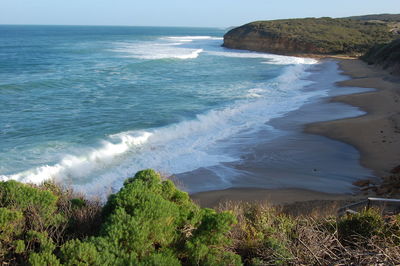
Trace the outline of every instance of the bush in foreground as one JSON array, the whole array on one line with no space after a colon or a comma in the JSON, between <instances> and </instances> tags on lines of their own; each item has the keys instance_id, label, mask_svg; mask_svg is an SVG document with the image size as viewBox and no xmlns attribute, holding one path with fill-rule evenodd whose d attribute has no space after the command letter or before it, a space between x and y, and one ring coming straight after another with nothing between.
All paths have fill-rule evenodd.
<instances>
[{"instance_id":1,"label":"bush in foreground","mask_svg":"<svg viewBox=\"0 0 400 266\"><path fill-rule=\"evenodd\" d=\"M102 210L100 231L93 233L92 229L82 233L78 227L90 228L99 212L90 212L87 207L90 203L60 190L56 186L47 184L40 187L35 187L12 181L0 183L1 206L0 211L0 258L3 263L21 264L28 261L31 265L177 265L185 264L198 265L238 265L241 261L239 256L228 250L230 242L226 235L237 220L230 212L217 212L211 209L200 208L191 201L187 193L178 190L170 180L162 181L160 175L152 170L144 170L136 174L134 178L126 180L120 191L111 196Z\"/></svg>"},{"instance_id":2,"label":"bush in foreground","mask_svg":"<svg viewBox=\"0 0 400 266\"><path fill-rule=\"evenodd\" d=\"M331 217L323 217L315 218L310 215L302 217L294 217L287 215L276 208L263 203L252 204L230 203L220 206L219 211L201 208L192 202L187 193L178 190L170 180L162 180L159 174L152 170L145 170L137 173L134 178L127 179L119 192L110 196L104 207L49 182L40 186L33 186L11 181L0 183L0 261L4 264L18 265L22 264L39 265L241 265L331 265L342 264L365 265L376 264L395 265L400 263L400 215L383 217L380 213L374 210L368 210L355 215L350 215L339 218Z\"/></svg>"}]
</instances>

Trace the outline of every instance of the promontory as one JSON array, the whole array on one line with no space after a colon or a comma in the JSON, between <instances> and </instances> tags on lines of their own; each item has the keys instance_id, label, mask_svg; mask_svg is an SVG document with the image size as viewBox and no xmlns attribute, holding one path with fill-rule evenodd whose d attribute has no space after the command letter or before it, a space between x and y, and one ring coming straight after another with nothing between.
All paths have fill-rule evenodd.
<instances>
[{"instance_id":1,"label":"promontory","mask_svg":"<svg viewBox=\"0 0 400 266\"><path fill-rule=\"evenodd\" d=\"M239 49L288 55L310 54L319 55L343 55L358 56L363 54L373 47L379 44L385 44L399 37L400 15L375 15L373 16L365 16L333 19L328 17L316 18L290 19L252 22L236 28L234 28L225 34L223 46L232 49Z\"/></svg>"}]
</instances>

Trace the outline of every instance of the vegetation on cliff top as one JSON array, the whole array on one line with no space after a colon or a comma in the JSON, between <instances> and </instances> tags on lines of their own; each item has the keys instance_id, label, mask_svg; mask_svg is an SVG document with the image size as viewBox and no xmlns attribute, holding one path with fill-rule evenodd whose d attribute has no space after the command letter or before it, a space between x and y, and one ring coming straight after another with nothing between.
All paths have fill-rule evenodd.
<instances>
[{"instance_id":1,"label":"vegetation on cliff top","mask_svg":"<svg viewBox=\"0 0 400 266\"><path fill-rule=\"evenodd\" d=\"M161 179L160 175L152 170L144 170L127 180L119 192L109 197L107 203L103 206L50 183L34 186L11 181L0 183L0 260L3 264L60 265L251 265L358 264L400 264L400 216L383 216L376 211L370 210L340 218L328 217L291 217L265 204L228 204L221 206L219 210L201 208L190 200L188 194L177 189L171 181Z\"/></svg>"},{"instance_id":2,"label":"vegetation on cliff top","mask_svg":"<svg viewBox=\"0 0 400 266\"><path fill-rule=\"evenodd\" d=\"M264 48L261 52L268 52L268 42L275 43L273 48L271 44L271 52L278 52L286 54L301 53L326 54L337 54L358 55L364 53L376 44L386 43L394 39L396 35L396 32L391 32L388 23L373 21L365 21L345 18L335 19L325 17L319 18L289 19L268 21L256 21L231 30L224 37L225 41L224 46L231 48L247 49L245 43L256 37L260 37L259 42L264 42ZM276 42L282 42L282 48L276 49ZM232 40L238 43L238 47L231 47ZM287 41L291 42L291 45L284 46ZM240 48L240 42L243 42L243 48Z\"/></svg>"},{"instance_id":3,"label":"vegetation on cliff top","mask_svg":"<svg viewBox=\"0 0 400 266\"><path fill-rule=\"evenodd\" d=\"M372 48L363 56L361 58L365 61L370 64L374 64L382 66L384 69L388 69L396 74L400 74L400 38L389 43L377 45Z\"/></svg>"},{"instance_id":4,"label":"vegetation on cliff top","mask_svg":"<svg viewBox=\"0 0 400 266\"><path fill-rule=\"evenodd\" d=\"M370 14L372 15L368 15L356 16L347 17L345 18L356 20L361 20L368 21L372 20L387 21L396 22L400 22L400 14Z\"/></svg>"}]
</instances>

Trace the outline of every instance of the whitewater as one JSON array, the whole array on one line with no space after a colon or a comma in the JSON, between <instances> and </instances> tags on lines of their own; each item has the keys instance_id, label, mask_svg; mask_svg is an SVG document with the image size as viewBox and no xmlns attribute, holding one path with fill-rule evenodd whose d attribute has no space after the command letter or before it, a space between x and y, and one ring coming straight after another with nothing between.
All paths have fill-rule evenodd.
<instances>
[{"instance_id":1,"label":"whitewater","mask_svg":"<svg viewBox=\"0 0 400 266\"><path fill-rule=\"evenodd\" d=\"M267 122L299 108L315 97L327 96L325 90L303 90L314 81L307 78L312 68L318 66L318 60L226 49L221 46L224 31L219 29L131 27L0 26L0 53L1 59L0 86L0 180L17 180L22 182L39 183L51 179L65 183L84 193L93 194L119 189L126 178L145 168L153 168L168 176L240 160L242 155L231 140L242 137L253 143L258 140L247 137L263 130L272 139L285 133L270 126ZM218 178L225 179L224 173L217 173Z\"/></svg>"}]
</instances>

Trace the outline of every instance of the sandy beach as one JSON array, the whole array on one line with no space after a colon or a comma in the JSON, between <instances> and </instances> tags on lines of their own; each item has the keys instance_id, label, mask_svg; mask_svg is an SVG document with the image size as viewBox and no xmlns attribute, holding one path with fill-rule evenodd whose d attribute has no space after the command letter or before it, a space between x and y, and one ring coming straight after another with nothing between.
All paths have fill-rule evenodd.
<instances>
[{"instance_id":1,"label":"sandy beach","mask_svg":"<svg viewBox=\"0 0 400 266\"><path fill-rule=\"evenodd\" d=\"M376 175L380 177L387 175L390 170L400 164L400 78L391 75L384 71L368 65L360 60L340 60L340 66L344 74L352 77L352 79L340 82L338 86L374 88L378 90L359 94L354 94L335 97L331 101L343 102L358 107L367 112L367 115L353 118L312 124L307 126L305 132L323 135L327 137L345 142L354 146L361 152L361 164L373 170Z\"/></svg>"},{"instance_id":2,"label":"sandy beach","mask_svg":"<svg viewBox=\"0 0 400 266\"><path fill-rule=\"evenodd\" d=\"M337 93L341 94L340 90L341 86L346 90L347 95L333 96L327 103L302 107L297 114L292 114L292 122L297 121L297 127L301 127L304 134L296 140L305 149L312 152L305 152L299 156L306 155L315 152L321 156L330 156L330 153L322 152L333 145L344 151L340 156L345 156L346 148L339 145L347 144L357 149L360 153L359 160L362 166L372 170L373 175L368 177L360 175L359 179L372 179L386 175L392 168L400 164L400 151L399 147L400 135L400 126L399 79L377 68L370 66L359 60L346 59L336 60L344 74L352 78L337 83ZM352 193L347 191L339 192L327 183L322 192L320 188L298 188L298 184L294 182L293 188L285 188L269 189L244 187L195 193L191 195L194 200L207 207L214 207L225 201L267 201L275 205L284 205L298 203L314 202L351 201L363 197L354 186ZM303 113L310 114L310 109L318 113L320 109L324 110L324 116L316 119L323 119L326 121L309 123L299 120ZM372 88L376 90L361 93L351 92L351 87L366 88ZM241 167L254 170L255 166L253 162L244 160ZM322 146L315 149L305 146L307 138L312 145ZM268 175L272 172L266 168L261 170L260 174ZM354 108L359 111L365 111L363 115L355 115ZM279 126L280 120L272 121L273 126ZM339 117L351 117L336 119L334 113L339 113ZM332 143L326 142L330 139L341 142ZM259 149L267 149L272 148L267 145ZM288 169L286 178L290 177L290 169ZM325 110L331 106L331 114ZM316 161L316 172L320 162ZM311 177L305 173L304 178ZM322 139L314 139L320 135ZM264 165L268 165L268 161L264 161ZM263 165L262 161L257 166ZM353 106L353 109L345 110ZM333 191L327 191L330 187ZM338 159L327 157L333 160Z\"/></svg>"}]
</instances>

